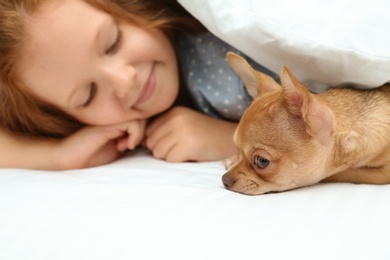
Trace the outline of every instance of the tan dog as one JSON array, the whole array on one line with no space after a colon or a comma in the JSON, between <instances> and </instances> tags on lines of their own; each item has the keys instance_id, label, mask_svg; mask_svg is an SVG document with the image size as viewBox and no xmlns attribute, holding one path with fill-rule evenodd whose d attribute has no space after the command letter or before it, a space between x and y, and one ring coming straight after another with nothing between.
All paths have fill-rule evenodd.
<instances>
[{"instance_id":1,"label":"tan dog","mask_svg":"<svg viewBox=\"0 0 390 260\"><path fill-rule=\"evenodd\" d=\"M222 178L225 187L232 191L252 195L283 191L314 184L321 181L378 184L390 184L390 84L375 90L357 90L345 88L333 89L318 95L310 93L292 74L285 65L281 73L281 86L270 77L253 69L242 57L228 52L227 59L231 67L241 78L254 101L244 114L237 128L234 139L239 151L229 170Z\"/></svg>"}]
</instances>

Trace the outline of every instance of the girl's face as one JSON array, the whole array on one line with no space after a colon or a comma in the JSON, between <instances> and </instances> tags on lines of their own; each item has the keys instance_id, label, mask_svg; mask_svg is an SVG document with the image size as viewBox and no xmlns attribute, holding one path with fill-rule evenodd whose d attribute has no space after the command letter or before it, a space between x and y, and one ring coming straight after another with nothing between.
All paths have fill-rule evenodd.
<instances>
[{"instance_id":1,"label":"girl's face","mask_svg":"<svg viewBox=\"0 0 390 260\"><path fill-rule=\"evenodd\" d=\"M177 63L173 47L167 37L159 30L155 29L149 30L121 21L117 21L110 15L97 9L81 0L60 0L53 5L51 1L33 15L28 26L26 45L22 51L22 57L18 69L22 81L36 97L53 105L68 114L87 124L96 125L102 125L113 124L134 119L146 119L163 111L171 106L177 96L179 87Z\"/></svg>"}]
</instances>

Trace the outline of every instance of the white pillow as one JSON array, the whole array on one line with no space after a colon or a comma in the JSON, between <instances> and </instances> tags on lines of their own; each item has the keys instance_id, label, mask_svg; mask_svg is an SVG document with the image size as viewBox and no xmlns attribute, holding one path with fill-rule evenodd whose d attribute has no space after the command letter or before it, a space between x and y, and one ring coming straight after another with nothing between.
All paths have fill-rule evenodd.
<instances>
[{"instance_id":1,"label":"white pillow","mask_svg":"<svg viewBox=\"0 0 390 260\"><path fill-rule=\"evenodd\" d=\"M290 68L299 80L318 93L327 87L346 83L353 83L365 88L370 88L378 86L390 81L390 1L386 0L280 0L184 0L178 0L184 7L204 24L211 32L245 53L261 64L279 74L284 63Z\"/></svg>"}]
</instances>

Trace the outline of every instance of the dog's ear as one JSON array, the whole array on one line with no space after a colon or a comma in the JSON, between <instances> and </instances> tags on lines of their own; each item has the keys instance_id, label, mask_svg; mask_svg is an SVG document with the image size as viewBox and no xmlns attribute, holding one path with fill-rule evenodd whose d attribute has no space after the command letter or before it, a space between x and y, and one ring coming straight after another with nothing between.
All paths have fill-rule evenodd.
<instances>
[{"instance_id":1,"label":"dog's ear","mask_svg":"<svg viewBox=\"0 0 390 260\"><path fill-rule=\"evenodd\" d=\"M281 75L281 80L283 88L282 97L287 110L292 114L303 120L306 128L306 132L310 135L318 138L321 143L326 144L329 140L331 134L333 119L327 106L323 104L317 96L309 92L305 86L300 83L286 66L284 66Z\"/></svg>"},{"instance_id":2,"label":"dog's ear","mask_svg":"<svg viewBox=\"0 0 390 260\"><path fill-rule=\"evenodd\" d=\"M242 80L249 94L254 98L255 98L268 92L280 89L280 85L271 77L263 73L254 70L251 66L245 59L238 55L229 51L227 54L227 60L230 66L239 76Z\"/></svg>"}]
</instances>

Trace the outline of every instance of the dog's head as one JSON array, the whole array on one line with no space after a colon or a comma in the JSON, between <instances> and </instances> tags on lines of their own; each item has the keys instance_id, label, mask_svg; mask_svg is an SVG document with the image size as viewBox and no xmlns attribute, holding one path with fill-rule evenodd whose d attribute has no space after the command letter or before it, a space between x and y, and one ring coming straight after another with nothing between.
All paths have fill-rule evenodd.
<instances>
[{"instance_id":1,"label":"dog's head","mask_svg":"<svg viewBox=\"0 0 390 260\"><path fill-rule=\"evenodd\" d=\"M239 151L232 164L222 178L223 183L227 189L245 194L253 195L288 190L316 183L324 178L323 173L328 152L327 145L330 141L333 118L331 113L327 107L323 105L316 95L312 94L299 82L295 78L285 65L281 73L281 85L267 75L254 70L242 57L228 52L227 59L230 65L243 81L249 93L254 99L251 105L245 112L235 132L234 141Z\"/></svg>"}]
</instances>

